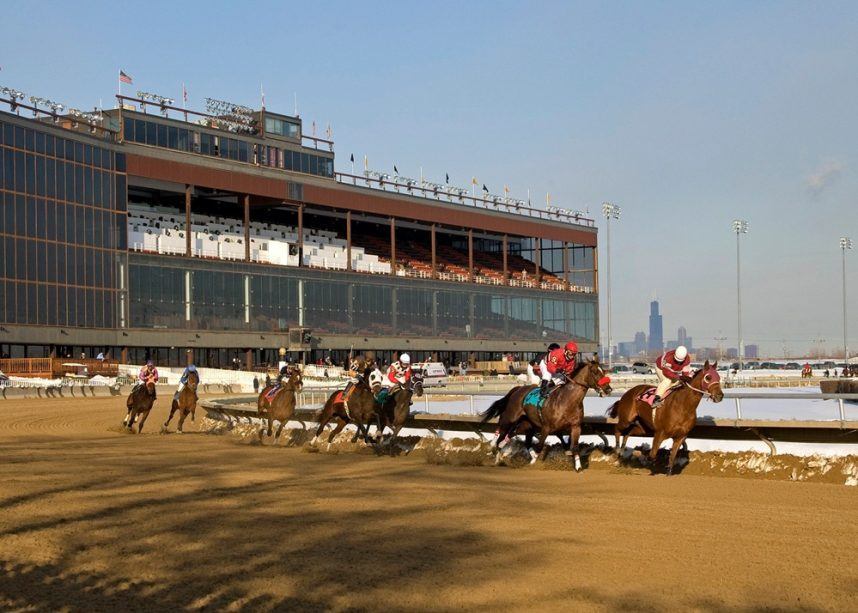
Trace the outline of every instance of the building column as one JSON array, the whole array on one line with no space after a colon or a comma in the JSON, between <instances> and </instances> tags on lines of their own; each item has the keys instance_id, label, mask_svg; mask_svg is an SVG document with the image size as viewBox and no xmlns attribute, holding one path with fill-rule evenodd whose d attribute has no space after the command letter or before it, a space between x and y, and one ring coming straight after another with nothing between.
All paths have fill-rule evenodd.
<instances>
[{"instance_id":1,"label":"building column","mask_svg":"<svg viewBox=\"0 0 858 613\"><path fill-rule=\"evenodd\" d=\"M121 363L126 364L128 363L128 348L124 346L121 349L120 355L120 359Z\"/></svg>"},{"instance_id":2,"label":"building column","mask_svg":"<svg viewBox=\"0 0 858 613\"><path fill-rule=\"evenodd\" d=\"M192 224L191 201L193 186L191 185L186 185L185 190L185 207L186 225L185 229L186 247L186 257L192 257L192 243L191 239L192 235Z\"/></svg>"},{"instance_id":3,"label":"building column","mask_svg":"<svg viewBox=\"0 0 858 613\"><path fill-rule=\"evenodd\" d=\"M568 244L565 240L562 244L563 246L563 271L564 289L568 291L570 286L569 277L569 261L568 263L569 255Z\"/></svg>"},{"instance_id":4,"label":"building column","mask_svg":"<svg viewBox=\"0 0 858 613\"><path fill-rule=\"evenodd\" d=\"M468 259L469 265L468 269L469 275L469 281L472 282L474 281L474 269L473 246L473 229L469 227L468 232Z\"/></svg>"},{"instance_id":5,"label":"building column","mask_svg":"<svg viewBox=\"0 0 858 613\"><path fill-rule=\"evenodd\" d=\"M352 268L352 252L351 229L351 212L350 210L346 212L346 238L347 244L346 248L347 254L347 265L346 269L351 272Z\"/></svg>"},{"instance_id":6,"label":"building column","mask_svg":"<svg viewBox=\"0 0 858 613\"><path fill-rule=\"evenodd\" d=\"M245 369L249 371L253 370L253 358L251 349L245 349Z\"/></svg>"},{"instance_id":7,"label":"building column","mask_svg":"<svg viewBox=\"0 0 858 613\"><path fill-rule=\"evenodd\" d=\"M186 358L186 365L188 366L194 363L194 354L193 349L189 348L186 348L185 352Z\"/></svg>"},{"instance_id":8,"label":"building column","mask_svg":"<svg viewBox=\"0 0 858 613\"><path fill-rule=\"evenodd\" d=\"M390 231L391 253L391 275L396 275L396 241L395 222L395 218L391 216L390 219Z\"/></svg>"},{"instance_id":9,"label":"building column","mask_svg":"<svg viewBox=\"0 0 858 613\"><path fill-rule=\"evenodd\" d=\"M436 224L432 223L430 232L431 256L431 274L433 279L437 279L437 265L436 242Z\"/></svg>"},{"instance_id":10,"label":"building column","mask_svg":"<svg viewBox=\"0 0 858 613\"><path fill-rule=\"evenodd\" d=\"M505 281L505 284L509 284L508 257L508 237L505 233L503 236L502 245L503 272L503 276Z\"/></svg>"},{"instance_id":11,"label":"building column","mask_svg":"<svg viewBox=\"0 0 858 613\"><path fill-rule=\"evenodd\" d=\"M243 199L244 217L244 231L245 253L245 261L249 262L251 259L250 232L250 194L245 194Z\"/></svg>"},{"instance_id":12,"label":"building column","mask_svg":"<svg viewBox=\"0 0 858 613\"><path fill-rule=\"evenodd\" d=\"M536 262L535 269L535 275L537 284L541 283L541 257L542 253L541 244L541 239L537 238L533 240L535 240L535 258Z\"/></svg>"},{"instance_id":13,"label":"building column","mask_svg":"<svg viewBox=\"0 0 858 613\"><path fill-rule=\"evenodd\" d=\"M299 203L298 208L298 267L303 266L303 215L304 205Z\"/></svg>"},{"instance_id":14,"label":"building column","mask_svg":"<svg viewBox=\"0 0 858 613\"><path fill-rule=\"evenodd\" d=\"M594 293L598 294L599 289L598 266L598 249L595 247L593 247L593 283Z\"/></svg>"}]
</instances>

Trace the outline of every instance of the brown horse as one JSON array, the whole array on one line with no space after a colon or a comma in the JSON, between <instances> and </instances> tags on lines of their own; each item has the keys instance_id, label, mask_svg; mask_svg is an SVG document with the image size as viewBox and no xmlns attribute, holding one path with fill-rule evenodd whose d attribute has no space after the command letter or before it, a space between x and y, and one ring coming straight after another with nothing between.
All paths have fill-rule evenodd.
<instances>
[{"instance_id":1,"label":"brown horse","mask_svg":"<svg viewBox=\"0 0 858 613\"><path fill-rule=\"evenodd\" d=\"M261 410L259 414L267 417L267 436L271 438L273 429L273 422L278 420L279 426L275 435L275 445L279 440L281 433L286 423L294 416L297 400L297 394L304 387L300 370L296 369L291 372L287 381L283 383L272 399L264 398L265 390L259 394L258 404L265 407L264 414ZM258 433L261 442L266 428L261 428Z\"/></svg>"},{"instance_id":2,"label":"brown horse","mask_svg":"<svg viewBox=\"0 0 858 613\"><path fill-rule=\"evenodd\" d=\"M197 390L199 383L199 377L197 372L190 372L186 383L182 389L172 401L171 408L168 419L164 424L164 429L166 430L176 411L180 411L180 415L177 430L178 434L183 432L183 423L190 412L192 418L192 422L195 421L195 411L197 400Z\"/></svg>"},{"instance_id":3,"label":"brown horse","mask_svg":"<svg viewBox=\"0 0 858 613\"><path fill-rule=\"evenodd\" d=\"M629 436L652 435L653 441L649 456L650 462L655 462L660 445L668 438L672 438L673 442L668 465L668 475L672 474L674 463L679 449L696 423L696 410L704 395L709 397L716 403L724 399L716 362L710 366L708 359L703 367L689 378L680 381L680 387L676 389L665 398L661 407L654 412L650 405L639 399L642 393L652 386L640 385L629 389L609 410L609 416L618 419L614 430L616 442L616 451L619 455L625 448ZM622 434L622 445L619 443Z\"/></svg>"},{"instance_id":4,"label":"brown horse","mask_svg":"<svg viewBox=\"0 0 858 613\"><path fill-rule=\"evenodd\" d=\"M366 443L371 444L369 433L369 424L376 412L378 407L375 397L381 389L381 373L376 369L373 361L358 357L351 361L349 374L356 378L350 396L347 402L343 400L342 391L336 391L329 396L319 416L319 425L310 445L316 445L320 436L329 422L333 419L337 419L337 424L328 438L330 444L348 423L354 422L358 428L352 440L353 443L362 434Z\"/></svg>"},{"instance_id":5,"label":"brown horse","mask_svg":"<svg viewBox=\"0 0 858 613\"><path fill-rule=\"evenodd\" d=\"M423 371L414 371L407 385L393 396L386 399L383 406L377 412L378 421L376 437L380 444L382 440L385 427L391 427L392 433L389 443L391 449L400 430L410 414L411 397L421 397L423 393Z\"/></svg>"},{"instance_id":6,"label":"brown horse","mask_svg":"<svg viewBox=\"0 0 858 613\"><path fill-rule=\"evenodd\" d=\"M492 445L497 449L501 448L509 436L522 433L530 435L533 430L538 431L540 435L540 451L538 456L532 459L544 460L548 448L546 444L548 436L557 433L568 433L570 437L570 447L565 454L573 456L576 471L581 470L579 450L579 440L584 419L583 399L588 389L595 389L601 397L611 394L610 379L605 373L596 356L593 360L584 362L578 367L570 380L550 393L541 410L531 404L523 403L527 394L538 387L533 385L515 387L505 396L491 405L483 414L483 423L494 417L499 416L498 435Z\"/></svg>"},{"instance_id":7,"label":"brown horse","mask_svg":"<svg viewBox=\"0 0 858 613\"><path fill-rule=\"evenodd\" d=\"M127 413L123 425L133 432L133 426L135 421L139 416L140 420L138 425L137 434L141 433L145 422L153 405L155 398L155 382L151 379L143 385L137 385L128 396L126 401Z\"/></svg>"}]
</instances>

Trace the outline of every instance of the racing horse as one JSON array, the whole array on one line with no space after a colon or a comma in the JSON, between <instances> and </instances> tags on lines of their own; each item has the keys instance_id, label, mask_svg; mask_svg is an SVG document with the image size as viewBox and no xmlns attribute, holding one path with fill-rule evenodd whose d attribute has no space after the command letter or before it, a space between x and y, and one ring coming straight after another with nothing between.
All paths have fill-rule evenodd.
<instances>
[{"instance_id":1,"label":"racing horse","mask_svg":"<svg viewBox=\"0 0 858 613\"><path fill-rule=\"evenodd\" d=\"M392 396L388 396L383 405L377 412L378 423L376 437L380 445L385 427L390 427L392 435L388 444L391 450L398 434L409 415L412 396L421 397L423 393L423 383L424 375L422 371L414 371L407 385Z\"/></svg>"},{"instance_id":2,"label":"racing horse","mask_svg":"<svg viewBox=\"0 0 858 613\"><path fill-rule=\"evenodd\" d=\"M273 392L273 397L265 390L261 391L257 406L264 405L264 411L258 411L267 418L267 436L271 438L273 427L273 422L278 420L279 426L275 435L275 445L279 440L281 433L285 425L294 416L297 400L297 394L303 387L301 371L296 368L290 373L287 381L281 385L279 389ZM263 433L266 429L264 427L259 430L259 440L263 441Z\"/></svg>"},{"instance_id":3,"label":"racing horse","mask_svg":"<svg viewBox=\"0 0 858 613\"><path fill-rule=\"evenodd\" d=\"M519 386L514 388L505 396L492 404L482 415L483 423L494 417L499 417L498 434L493 444L494 449L500 449L508 437L523 433L529 436L537 430L540 436L539 453L536 459L544 460L548 449L546 443L549 435L569 432L570 445L565 454L573 456L576 472L581 470L579 443L584 418L583 399L588 389L595 389L600 396L611 395L610 379L599 364L598 356L594 356L593 360L581 362L568 382L552 390L541 409L525 400L529 393L538 388L534 385Z\"/></svg>"},{"instance_id":4,"label":"racing horse","mask_svg":"<svg viewBox=\"0 0 858 613\"><path fill-rule=\"evenodd\" d=\"M337 419L337 424L328 437L328 443L331 443L347 424L354 422L358 428L352 440L354 443L361 434L367 444L371 444L369 433L369 425L378 408L375 397L381 389L382 375L375 366L374 362L361 357L356 357L350 362L349 371L355 380L348 399L344 399L344 391L340 390L332 393L327 400L319 416L319 425L310 445L316 445L327 424L333 419Z\"/></svg>"},{"instance_id":5,"label":"racing horse","mask_svg":"<svg viewBox=\"0 0 858 613\"><path fill-rule=\"evenodd\" d=\"M197 400L197 390L199 383L199 379L198 372L189 372L188 379L177 398L173 399L170 412L167 420L164 424L164 429L166 430L176 411L180 411L180 415L177 428L178 433L183 433L183 423L190 412L192 418L192 422L195 421L195 411Z\"/></svg>"},{"instance_id":6,"label":"racing horse","mask_svg":"<svg viewBox=\"0 0 858 613\"><path fill-rule=\"evenodd\" d=\"M153 405L155 398L155 385L154 381L151 377L143 384L137 385L133 388L126 401L127 414L123 424L129 431L134 432L133 427L135 420L139 417L137 433L141 433L146 420Z\"/></svg>"},{"instance_id":7,"label":"racing horse","mask_svg":"<svg viewBox=\"0 0 858 613\"><path fill-rule=\"evenodd\" d=\"M703 397L708 396L716 403L724 399L716 362L712 364L707 360L703 366L690 377L679 380L679 384L663 399L662 406L655 410L640 397L652 386L646 385L638 385L628 390L608 411L609 416L618 419L614 429L617 455L624 451L629 436L653 435L653 442L648 458L654 465L661 443L668 438L673 438L673 445L670 453L667 474L671 476L678 451L696 423L696 410ZM619 443L622 434L622 445Z\"/></svg>"}]
</instances>

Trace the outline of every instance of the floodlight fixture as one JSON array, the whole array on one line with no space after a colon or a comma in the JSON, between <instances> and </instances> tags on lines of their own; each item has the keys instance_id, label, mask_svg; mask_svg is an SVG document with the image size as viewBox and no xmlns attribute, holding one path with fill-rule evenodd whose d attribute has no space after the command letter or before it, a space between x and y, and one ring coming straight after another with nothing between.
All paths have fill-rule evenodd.
<instances>
[{"instance_id":1,"label":"floodlight fixture","mask_svg":"<svg viewBox=\"0 0 858 613\"><path fill-rule=\"evenodd\" d=\"M853 247L853 242L851 238L847 237L841 237L839 240L839 244L842 250L851 250Z\"/></svg>"},{"instance_id":2,"label":"floodlight fixture","mask_svg":"<svg viewBox=\"0 0 858 613\"><path fill-rule=\"evenodd\" d=\"M748 221L741 219L734 219L732 223L732 227L733 231L737 234L743 234L748 233L749 227Z\"/></svg>"},{"instance_id":3,"label":"floodlight fixture","mask_svg":"<svg viewBox=\"0 0 858 613\"><path fill-rule=\"evenodd\" d=\"M612 218L619 220L621 212L621 208L614 204L608 202L604 202L602 206L602 211L605 218L609 220Z\"/></svg>"}]
</instances>

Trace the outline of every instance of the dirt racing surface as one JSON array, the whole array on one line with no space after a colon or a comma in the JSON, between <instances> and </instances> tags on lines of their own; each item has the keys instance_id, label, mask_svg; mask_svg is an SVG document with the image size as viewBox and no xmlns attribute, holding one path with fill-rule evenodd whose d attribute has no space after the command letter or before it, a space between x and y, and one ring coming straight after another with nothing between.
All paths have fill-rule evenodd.
<instances>
[{"instance_id":1,"label":"dirt racing surface","mask_svg":"<svg viewBox=\"0 0 858 613\"><path fill-rule=\"evenodd\" d=\"M273 610L423 610L696 609L858 610L858 490L841 485L701 476L686 472L670 478L614 468L569 471L433 464L424 456L379 457L371 452L329 454L252 443L240 436L203 434L187 422L185 435L157 433L166 413L166 399L159 399L142 436L121 433L122 399L26 400L0 403L0 610Z\"/></svg>"}]
</instances>

